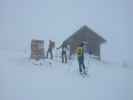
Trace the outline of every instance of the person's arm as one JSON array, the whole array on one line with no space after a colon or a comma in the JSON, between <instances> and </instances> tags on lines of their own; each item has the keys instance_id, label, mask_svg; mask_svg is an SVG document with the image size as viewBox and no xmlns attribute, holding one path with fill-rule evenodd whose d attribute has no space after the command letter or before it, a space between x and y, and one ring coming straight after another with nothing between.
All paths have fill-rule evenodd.
<instances>
[{"instance_id":1,"label":"person's arm","mask_svg":"<svg viewBox=\"0 0 133 100\"><path fill-rule=\"evenodd\" d=\"M55 49L59 49L62 48L62 45L58 47Z\"/></svg>"}]
</instances>

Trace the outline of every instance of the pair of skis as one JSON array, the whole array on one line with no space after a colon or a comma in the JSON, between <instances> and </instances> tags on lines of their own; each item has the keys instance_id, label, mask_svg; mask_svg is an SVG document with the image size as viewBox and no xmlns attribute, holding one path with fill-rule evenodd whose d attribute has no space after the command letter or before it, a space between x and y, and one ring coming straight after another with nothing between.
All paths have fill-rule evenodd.
<instances>
[{"instance_id":1,"label":"pair of skis","mask_svg":"<svg viewBox=\"0 0 133 100\"><path fill-rule=\"evenodd\" d=\"M82 72L80 72L80 75L84 78L89 76L88 72L86 71Z\"/></svg>"},{"instance_id":2,"label":"pair of skis","mask_svg":"<svg viewBox=\"0 0 133 100\"><path fill-rule=\"evenodd\" d=\"M88 72L88 66L85 66L85 69L83 70L84 71L79 74L84 78L85 78L88 77L86 78L90 77L90 74Z\"/></svg>"}]
</instances>

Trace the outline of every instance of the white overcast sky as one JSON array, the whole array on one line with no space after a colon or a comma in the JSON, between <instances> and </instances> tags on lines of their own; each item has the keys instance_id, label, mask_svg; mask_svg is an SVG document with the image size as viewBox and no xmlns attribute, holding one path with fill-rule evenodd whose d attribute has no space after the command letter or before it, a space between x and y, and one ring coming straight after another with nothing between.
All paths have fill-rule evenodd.
<instances>
[{"instance_id":1,"label":"white overcast sky","mask_svg":"<svg viewBox=\"0 0 133 100\"><path fill-rule=\"evenodd\" d=\"M102 54L105 59L113 60L114 61L118 61L127 60L128 56L130 55L126 52L130 50L129 44L131 41L129 43L128 39L133 40L131 39L132 33L132 20L133 16L132 11L132 4L133 4L132 0L0 0L0 42L1 48L7 48L11 46L11 45L17 48L23 47L25 44L25 40L27 40L31 35L32 34L37 34L35 33L41 34L45 41L48 41L48 39L52 39L56 41L60 42L66 38L78 29L83 25L87 25L95 31L100 35L104 37L107 41L107 43L103 46L102 50Z\"/></svg>"}]
</instances>

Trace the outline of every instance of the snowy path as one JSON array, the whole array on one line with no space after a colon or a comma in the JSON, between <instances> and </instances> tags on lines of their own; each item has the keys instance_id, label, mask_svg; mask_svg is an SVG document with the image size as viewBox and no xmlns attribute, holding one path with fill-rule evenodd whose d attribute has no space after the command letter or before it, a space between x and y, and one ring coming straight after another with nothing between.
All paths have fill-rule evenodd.
<instances>
[{"instance_id":1,"label":"snowy path","mask_svg":"<svg viewBox=\"0 0 133 100\"><path fill-rule=\"evenodd\" d=\"M55 60L51 66L48 62L49 61L45 61L43 65L36 66L32 64L29 60L20 53L13 53L7 54L6 52L2 52L0 55L1 60L0 63L0 100L133 100L133 77L132 79L133 74L133 70L126 68L122 68L119 66L104 64L98 62L92 61L89 66L89 71L90 77L83 79L78 73L78 69L77 64L74 60L71 64L62 64L56 61Z\"/></svg>"}]
</instances>

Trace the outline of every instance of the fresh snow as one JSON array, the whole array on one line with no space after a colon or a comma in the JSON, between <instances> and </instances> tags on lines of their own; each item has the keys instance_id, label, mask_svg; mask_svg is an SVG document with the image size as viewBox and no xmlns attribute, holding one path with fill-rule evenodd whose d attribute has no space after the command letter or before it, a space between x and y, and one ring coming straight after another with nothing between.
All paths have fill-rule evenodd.
<instances>
[{"instance_id":1,"label":"fresh snow","mask_svg":"<svg viewBox=\"0 0 133 100\"><path fill-rule=\"evenodd\" d=\"M78 65L76 59L71 60L68 64L62 64L59 58L52 61L50 60L43 60L39 62L32 61L29 59L29 55L26 55L25 52L15 51L17 52L9 51L1 51L0 54L0 100L133 100L133 77L132 79L133 74L133 70L119 65L102 62L92 59L85 59L86 61L85 63L88 69L88 77L82 78L78 72Z\"/></svg>"}]
</instances>

